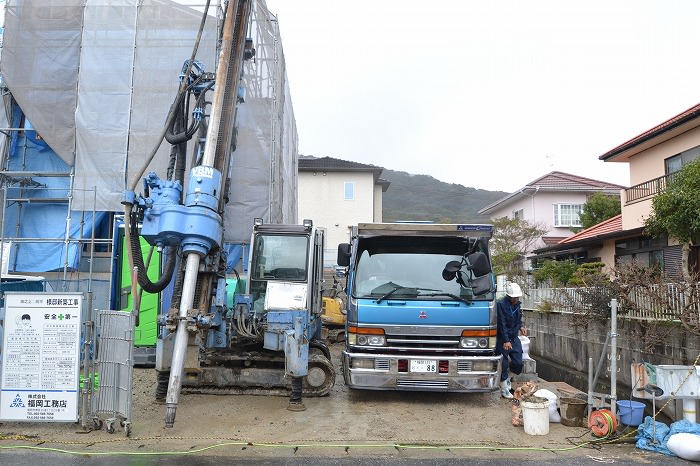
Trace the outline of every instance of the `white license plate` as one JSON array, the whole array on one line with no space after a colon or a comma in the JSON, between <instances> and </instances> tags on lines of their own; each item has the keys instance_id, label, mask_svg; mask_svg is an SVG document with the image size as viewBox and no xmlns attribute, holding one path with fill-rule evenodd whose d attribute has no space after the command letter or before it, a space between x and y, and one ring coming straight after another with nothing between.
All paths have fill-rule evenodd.
<instances>
[{"instance_id":1,"label":"white license plate","mask_svg":"<svg viewBox=\"0 0 700 466\"><path fill-rule=\"evenodd\" d=\"M437 361L433 360L410 360L410 372L417 373L437 373Z\"/></svg>"}]
</instances>

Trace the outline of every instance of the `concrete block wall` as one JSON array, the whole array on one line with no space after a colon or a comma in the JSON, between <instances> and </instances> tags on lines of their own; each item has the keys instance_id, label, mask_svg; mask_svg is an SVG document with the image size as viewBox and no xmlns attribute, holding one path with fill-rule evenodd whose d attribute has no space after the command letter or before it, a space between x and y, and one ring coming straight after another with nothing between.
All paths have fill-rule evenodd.
<instances>
[{"instance_id":1,"label":"concrete block wall","mask_svg":"<svg viewBox=\"0 0 700 466\"><path fill-rule=\"evenodd\" d=\"M588 392L588 374L589 358L592 358L594 373L602 354L604 358L598 385L593 392L610 394L610 347L605 346L606 336L610 334L609 319L592 320L584 327L575 327L570 315L552 312L548 313L524 310L523 317L531 341L530 354L537 362L537 372L541 378L551 381L563 381L584 392ZM634 392L637 388L631 374L631 364L636 363L648 363L654 365L696 365L700 356L700 337L691 334L678 323L666 323L650 331L649 324L629 319L619 318L616 339L617 356L617 399L635 399ZM682 413L681 401L670 403L666 411L672 419L680 419L677 413ZM651 343L655 335L664 337Z\"/></svg>"}]
</instances>

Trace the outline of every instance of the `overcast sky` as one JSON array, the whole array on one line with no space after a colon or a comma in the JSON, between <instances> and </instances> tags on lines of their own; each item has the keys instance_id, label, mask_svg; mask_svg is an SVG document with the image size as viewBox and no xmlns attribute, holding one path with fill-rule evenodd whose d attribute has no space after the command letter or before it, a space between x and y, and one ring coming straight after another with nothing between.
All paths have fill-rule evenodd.
<instances>
[{"instance_id":1,"label":"overcast sky","mask_svg":"<svg viewBox=\"0 0 700 466\"><path fill-rule=\"evenodd\" d=\"M301 155L328 156L436 178L470 187L511 192L551 171L557 170L628 186L628 164L602 162L598 158L603 153L700 102L700 43L697 30L700 19L700 1L540 0L443 0L433 2L406 0L266 0L269 10L278 16L299 137Z\"/></svg>"}]
</instances>

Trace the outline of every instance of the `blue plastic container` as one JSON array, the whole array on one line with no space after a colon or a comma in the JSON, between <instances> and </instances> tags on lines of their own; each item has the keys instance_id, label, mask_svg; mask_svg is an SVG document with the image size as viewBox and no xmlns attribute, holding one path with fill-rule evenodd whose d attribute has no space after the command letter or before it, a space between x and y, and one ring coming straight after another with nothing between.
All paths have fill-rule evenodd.
<instances>
[{"instance_id":1,"label":"blue plastic container","mask_svg":"<svg viewBox=\"0 0 700 466\"><path fill-rule=\"evenodd\" d=\"M618 412L620 423L630 426L638 426L642 423L643 419L645 404L643 403L630 400L620 400L616 402L617 404Z\"/></svg>"}]
</instances>

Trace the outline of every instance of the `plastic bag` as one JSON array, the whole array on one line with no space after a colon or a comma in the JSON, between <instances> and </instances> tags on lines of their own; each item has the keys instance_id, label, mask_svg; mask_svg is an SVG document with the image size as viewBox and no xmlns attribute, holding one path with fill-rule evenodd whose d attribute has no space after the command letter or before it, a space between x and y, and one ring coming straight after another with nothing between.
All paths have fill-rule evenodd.
<instances>
[{"instance_id":1,"label":"plastic bag","mask_svg":"<svg viewBox=\"0 0 700 466\"><path fill-rule=\"evenodd\" d=\"M692 433L678 433L670 436L667 441L667 448L673 453L679 457L691 461L700 462L700 436Z\"/></svg>"},{"instance_id":2,"label":"plastic bag","mask_svg":"<svg viewBox=\"0 0 700 466\"><path fill-rule=\"evenodd\" d=\"M554 393L546 389L538 389L534 394L534 396L545 398L549 400L548 411L549 409L549 422L560 423L561 421L561 417L558 410L558 396Z\"/></svg>"}]
</instances>

